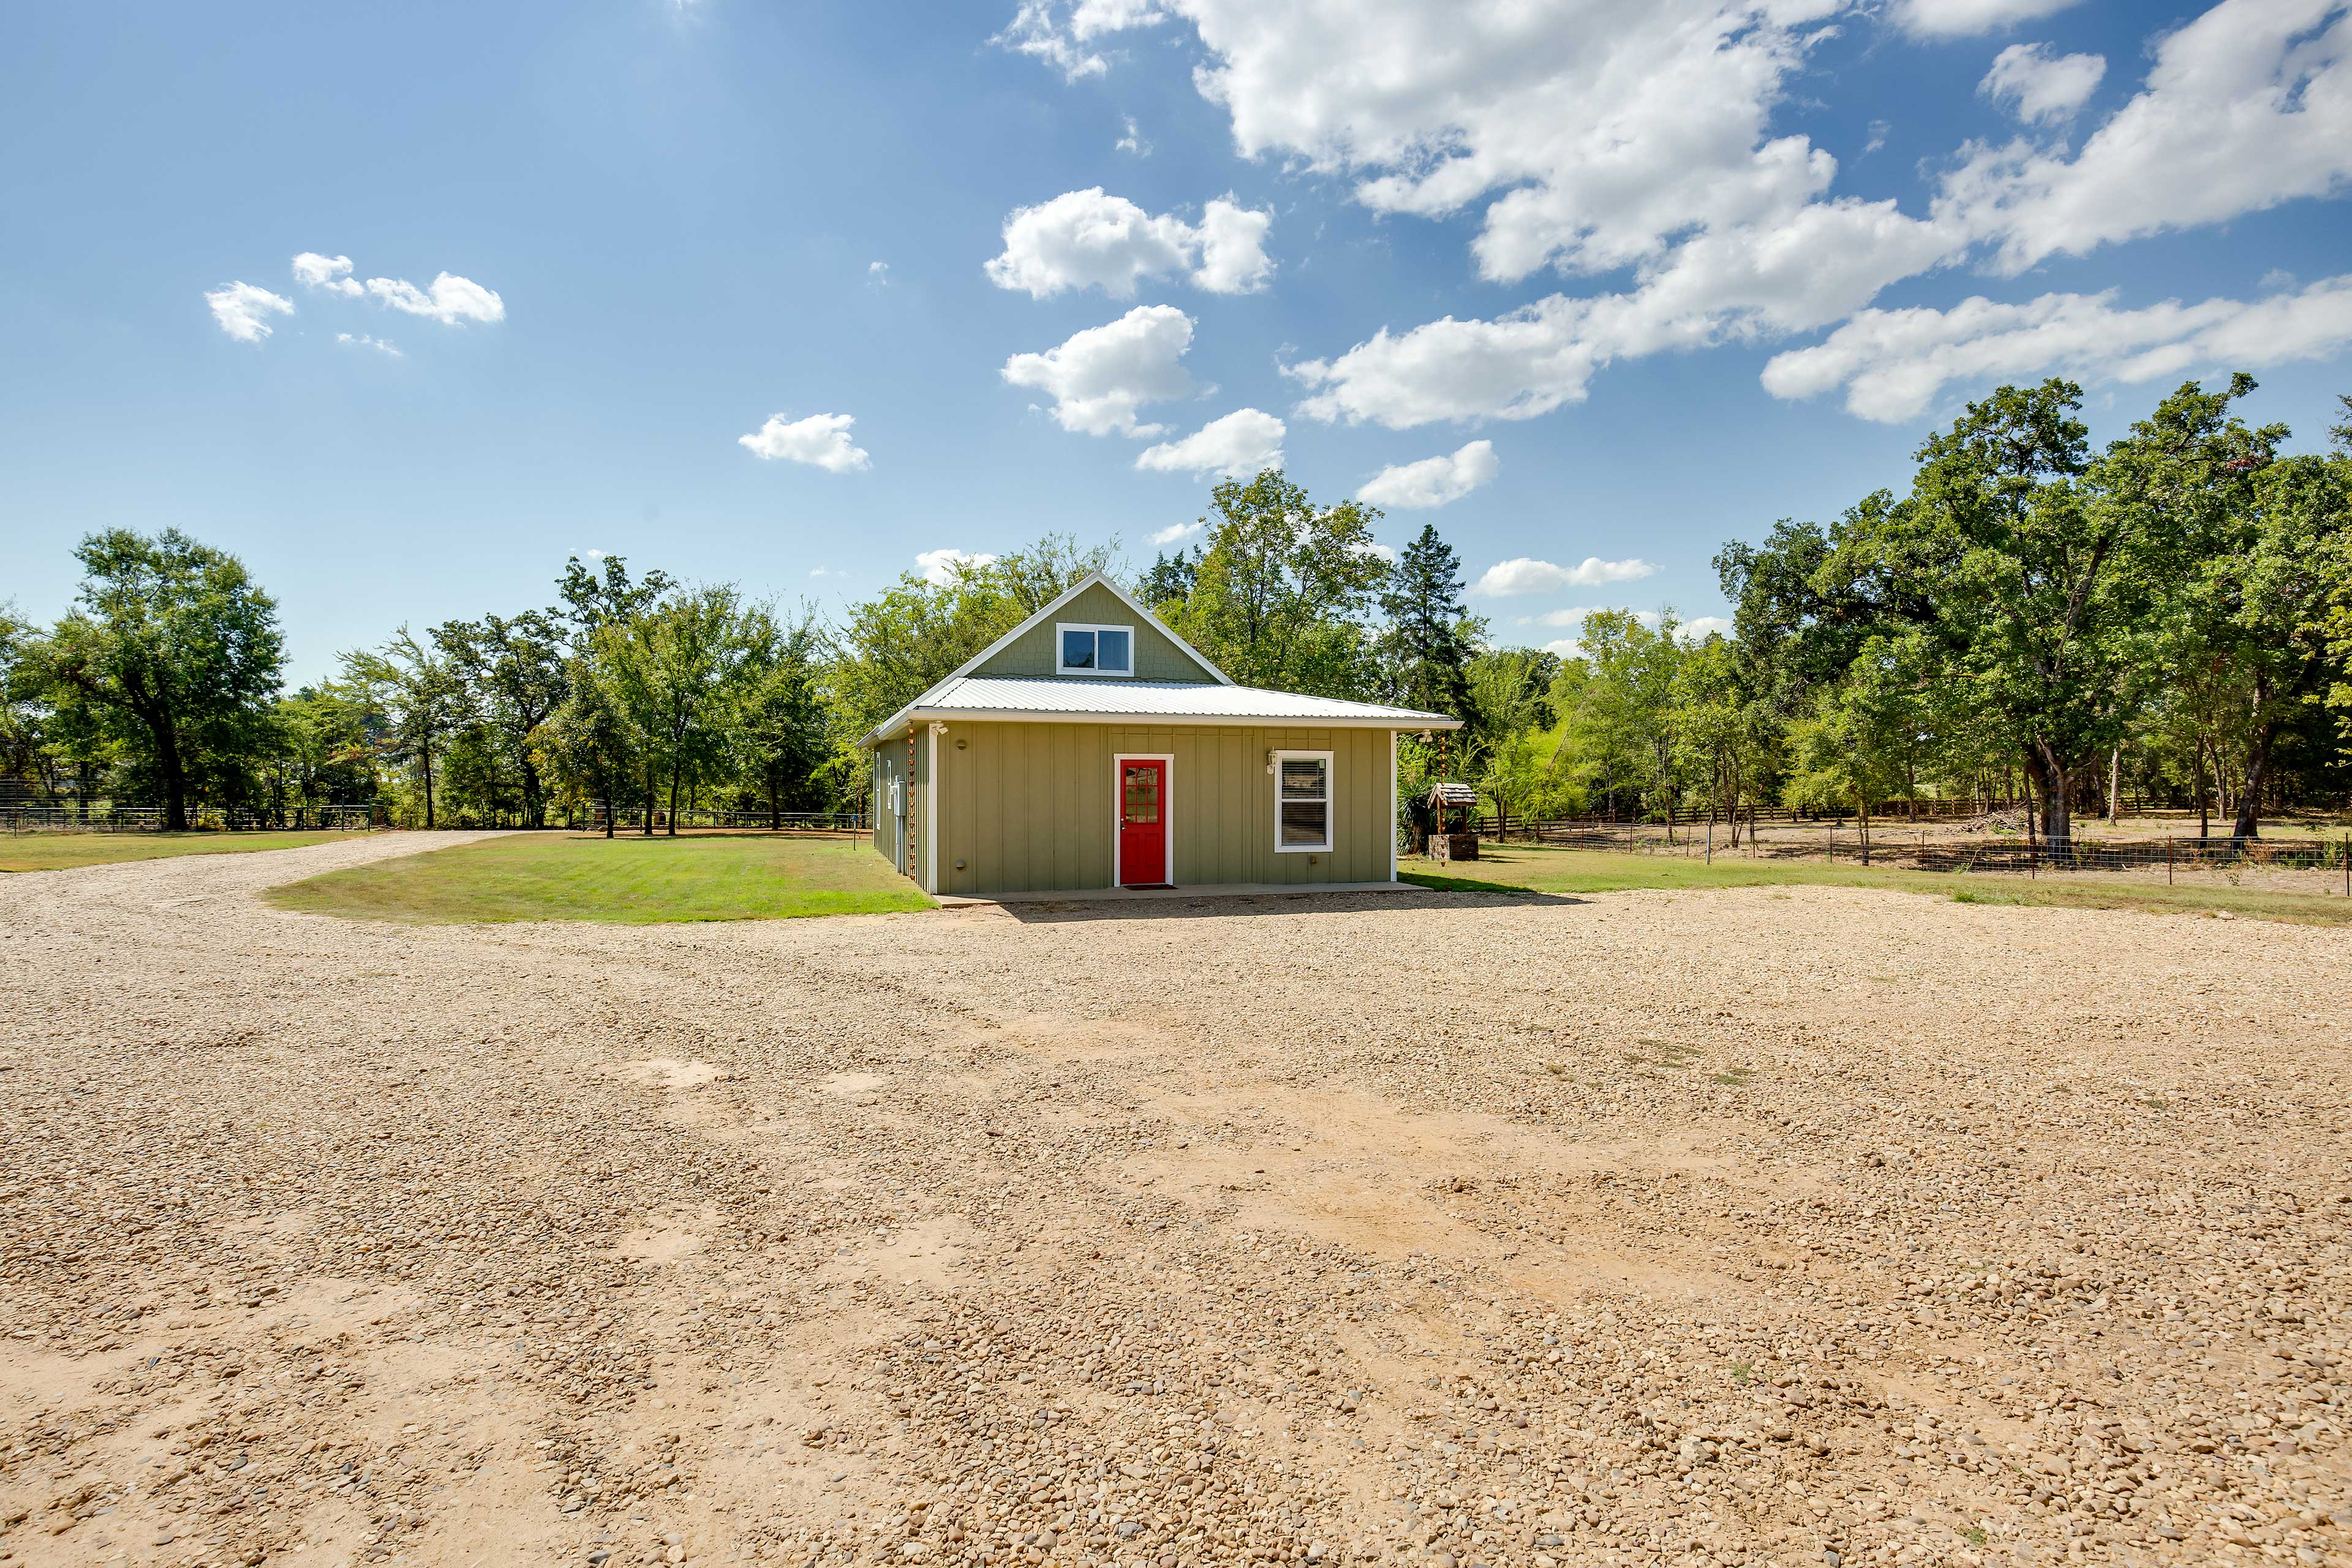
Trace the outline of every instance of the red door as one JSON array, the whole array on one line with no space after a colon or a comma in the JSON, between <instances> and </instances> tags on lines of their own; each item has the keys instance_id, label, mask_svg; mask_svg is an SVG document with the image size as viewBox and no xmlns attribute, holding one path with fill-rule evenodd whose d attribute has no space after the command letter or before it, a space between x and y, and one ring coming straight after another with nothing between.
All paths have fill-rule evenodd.
<instances>
[{"instance_id":1,"label":"red door","mask_svg":"<svg viewBox=\"0 0 2352 1568\"><path fill-rule=\"evenodd\" d=\"M1166 847L1166 763L1154 759L1121 760L1118 880L1124 885L1152 886L1169 883Z\"/></svg>"}]
</instances>

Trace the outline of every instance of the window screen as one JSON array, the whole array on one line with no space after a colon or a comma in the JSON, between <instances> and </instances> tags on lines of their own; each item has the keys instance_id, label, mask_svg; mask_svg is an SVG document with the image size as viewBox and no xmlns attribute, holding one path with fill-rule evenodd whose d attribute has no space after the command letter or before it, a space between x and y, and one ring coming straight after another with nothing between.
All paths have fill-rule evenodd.
<instances>
[{"instance_id":1,"label":"window screen","mask_svg":"<svg viewBox=\"0 0 2352 1568\"><path fill-rule=\"evenodd\" d=\"M1278 813L1278 848L1328 848L1330 841L1329 759L1314 756L1285 756L1279 761Z\"/></svg>"}]
</instances>

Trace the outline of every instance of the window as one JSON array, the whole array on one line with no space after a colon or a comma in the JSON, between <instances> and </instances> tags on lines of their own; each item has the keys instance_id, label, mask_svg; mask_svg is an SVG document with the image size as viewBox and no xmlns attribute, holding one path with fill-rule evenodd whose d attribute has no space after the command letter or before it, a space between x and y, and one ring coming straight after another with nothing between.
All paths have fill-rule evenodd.
<instances>
[{"instance_id":1,"label":"window","mask_svg":"<svg viewBox=\"0 0 2352 1568\"><path fill-rule=\"evenodd\" d=\"M1276 826L1276 847L1277 852L1328 852L1332 847L1331 796L1331 752L1279 751L1275 752Z\"/></svg>"},{"instance_id":2,"label":"window","mask_svg":"<svg viewBox=\"0 0 2352 1568\"><path fill-rule=\"evenodd\" d=\"M1060 623L1056 625L1057 673L1125 677L1132 675L1132 627Z\"/></svg>"}]
</instances>

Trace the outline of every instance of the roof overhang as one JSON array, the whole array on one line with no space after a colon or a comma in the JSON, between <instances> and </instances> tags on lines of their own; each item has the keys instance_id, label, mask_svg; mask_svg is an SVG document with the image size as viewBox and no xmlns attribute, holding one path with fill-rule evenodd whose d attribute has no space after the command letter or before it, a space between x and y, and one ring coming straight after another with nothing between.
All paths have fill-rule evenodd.
<instances>
[{"instance_id":1,"label":"roof overhang","mask_svg":"<svg viewBox=\"0 0 2352 1568\"><path fill-rule=\"evenodd\" d=\"M1360 729L1398 732L1458 730L1464 721L1447 716L1316 716L1174 714L1163 712L1076 712L1024 709L914 708L901 710L859 742L862 748L870 749L891 741L914 725L929 722L1024 722L1051 724L1111 724L1139 727L1213 727L1241 729Z\"/></svg>"}]
</instances>

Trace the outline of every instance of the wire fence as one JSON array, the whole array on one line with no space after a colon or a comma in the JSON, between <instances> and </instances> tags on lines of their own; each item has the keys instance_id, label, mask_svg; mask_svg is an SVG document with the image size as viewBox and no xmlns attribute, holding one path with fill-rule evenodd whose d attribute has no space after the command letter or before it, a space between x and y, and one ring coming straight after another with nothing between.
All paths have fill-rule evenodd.
<instances>
[{"instance_id":1,"label":"wire fence","mask_svg":"<svg viewBox=\"0 0 2352 1568\"><path fill-rule=\"evenodd\" d=\"M1500 836L1491 816L1477 824L1484 841L1693 858L1811 861L1946 873L2066 874L2096 872L2163 873L2169 881L2189 874L2325 873L2324 889L2352 895L2352 835L2322 834L2262 838L2160 837L2095 839L2078 836L2063 843L2002 835L1970 840L1936 839L1899 824L1882 825L1865 840L1850 821L1768 824L1769 836L1754 833L1744 822L1736 845L1727 824L1667 837L1664 825L1573 823L1512 824Z\"/></svg>"},{"instance_id":2,"label":"wire fence","mask_svg":"<svg viewBox=\"0 0 2352 1568\"><path fill-rule=\"evenodd\" d=\"M674 822L679 830L765 830L835 836L856 836L872 831L868 815L856 812L830 813L746 811L682 808L674 813L657 807L650 814L653 831L665 833ZM645 831L648 813L642 807L623 807L610 814L615 831ZM609 812L600 805L583 815L587 829L603 832Z\"/></svg>"}]
</instances>

